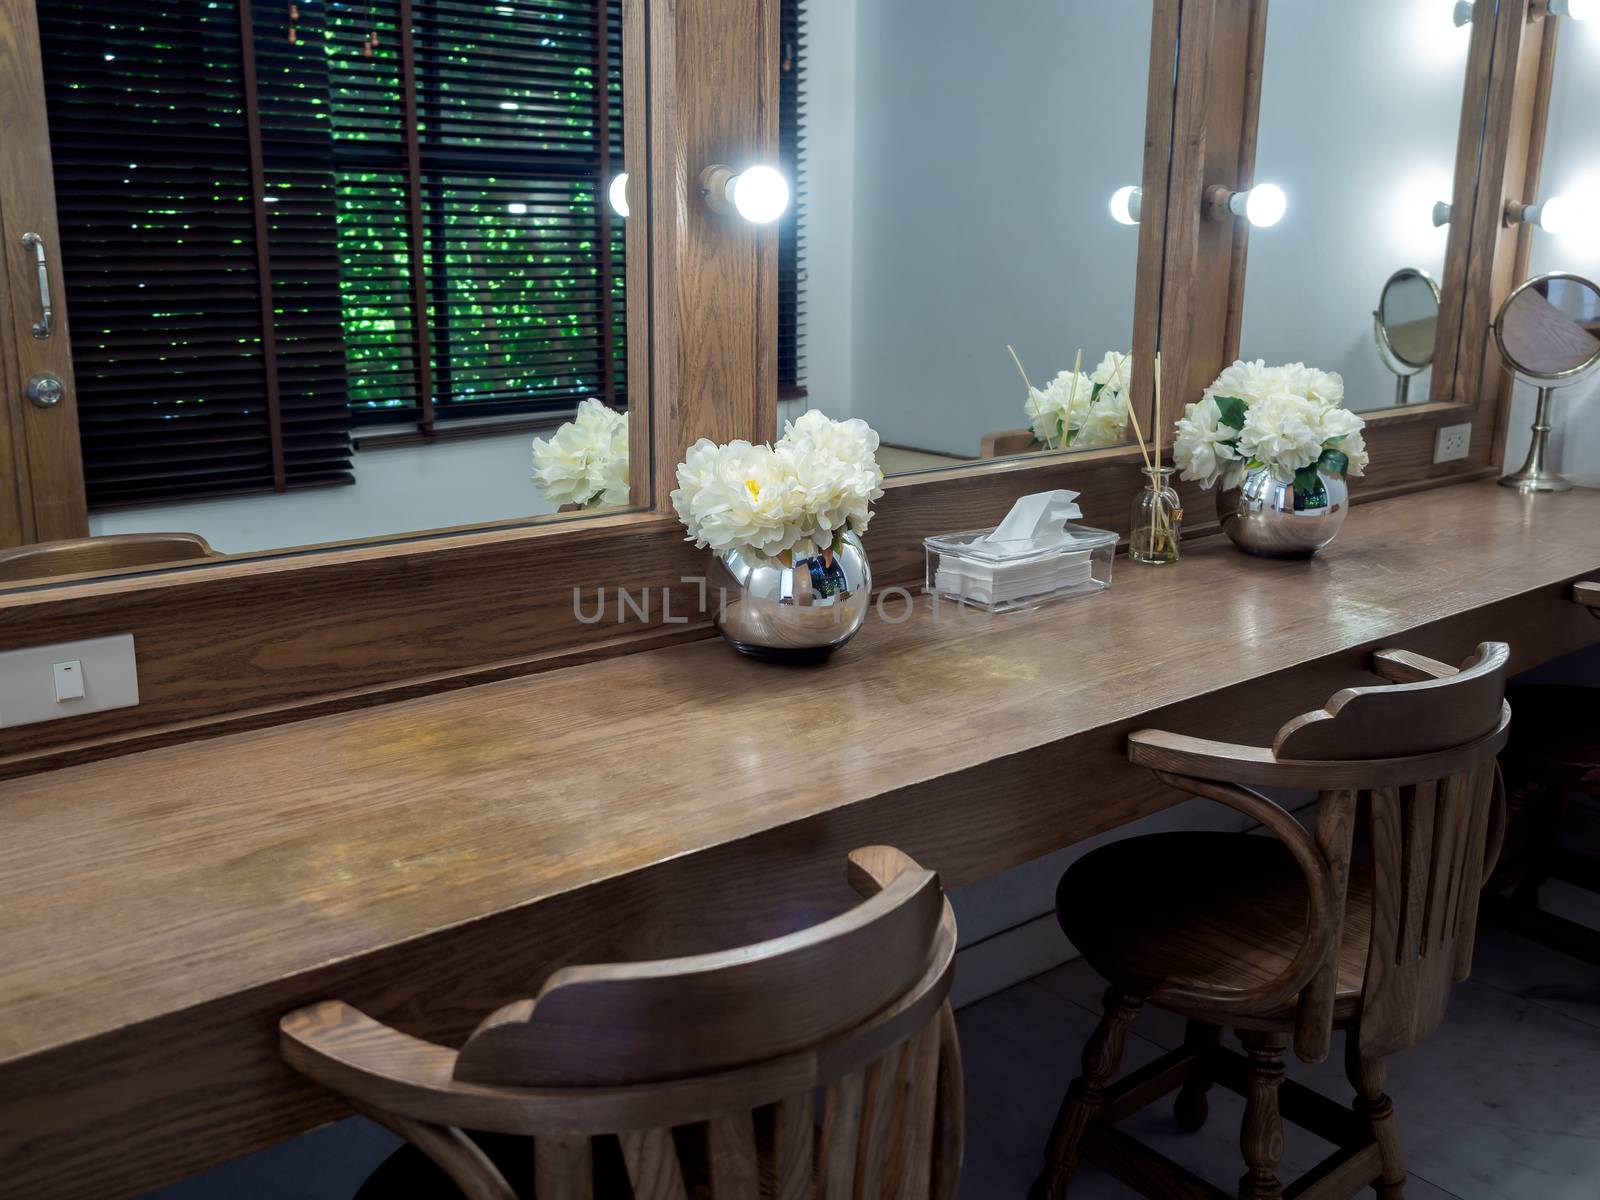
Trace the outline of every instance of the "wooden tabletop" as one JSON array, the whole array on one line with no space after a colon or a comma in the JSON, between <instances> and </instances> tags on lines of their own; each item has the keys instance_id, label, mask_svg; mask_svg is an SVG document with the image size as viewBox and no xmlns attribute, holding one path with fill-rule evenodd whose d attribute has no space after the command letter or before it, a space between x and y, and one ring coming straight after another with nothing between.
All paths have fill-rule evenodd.
<instances>
[{"instance_id":1,"label":"wooden tabletop","mask_svg":"<svg viewBox=\"0 0 1600 1200\"><path fill-rule=\"evenodd\" d=\"M1188 549L1180 565L1148 569L1119 558L1111 591L1022 618L994 618L919 598L908 620L877 619L823 669L789 669L744 659L719 642L705 642L2 782L0 795L0 1179L51 1181L50 1195L124 1195L329 1116L273 1062L269 1018L332 987L432 1032L470 1028L474 1015L427 996L450 991L472 959L419 982L417 963L448 960L491 927L499 932L471 1004L535 991L537 969L618 946L687 944L694 934L696 874L791 857L827 857L853 836L897 841L958 885L1161 806L1160 789L1118 760L1122 731L1157 716L1211 733L1259 727L1217 694L1267 679L1291 680L1302 707L1316 707L1372 646L1387 640L1460 658L1487 625L1512 644L1522 666L1600 638L1600 623L1564 598L1572 579L1600 573L1600 492L1530 497L1476 483L1359 506L1330 550L1306 564L1249 559L1221 540ZM244 1132L204 1138L147 1110L181 1096ZM142 1149L94 1155L122 1125ZM1291 714L1268 703L1260 729ZM507 928L547 945L508 945Z\"/></svg>"}]
</instances>

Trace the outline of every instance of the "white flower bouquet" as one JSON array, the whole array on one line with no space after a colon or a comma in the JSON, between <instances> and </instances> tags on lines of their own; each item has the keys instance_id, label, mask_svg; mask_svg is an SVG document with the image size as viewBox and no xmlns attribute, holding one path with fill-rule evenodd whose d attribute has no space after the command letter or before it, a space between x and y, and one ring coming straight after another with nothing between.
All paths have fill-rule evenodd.
<instances>
[{"instance_id":1,"label":"white flower bouquet","mask_svg":"<svg viewBox=\"0 0 1600 1200\"><path fill-rule=\"evenodd\" d=\"M1032 387L1023 376L1029 394L1024 406L1035 441L1050 449L1071 448L1084 449L1116 445L1126 440L1128 411L1126 398L1131 386L1131 354L1107 352L1093 372L1086 374L1077 369L1060 371L1042 390Z\"/></svg>"},{"instance_id":2,"label":"white flower bouquet","mask_svg":"<svg viewBox=\"0 0 1600 1200\"><path fill-rule=\"evenodd\" d=\"M1341 476L1361 476L1369 460L1362 434L1364 419L1342 407L1344 388L1341 376L1295 363L1270 368L1258 359L1253 362L1235 361L1186 411L1176 425L1173 454L1183 478L1209 488L1220 482L1224 489L1236 488L1250 471L1266 468L1281 484L1293 483L1297 494L1316 491L1318 470Z\"/></svg>"},{"instance_id":3,"label":"white flower bouquet","mask_svg":"<svg viewBox=\"0 0 1600 1200\"><path fill-rule=\"evenodd\" d=\"M574 419L561 425L550 438L532 440L532 479L549 502L565 506L586 507L627 504L629 495L628 417L592 398L580 402Z\"/></svg>"},{"instance_id":4,"label":"white flower bouquet","mask_svg":"<svg viewBox=\"0 0 1600 1200\"><path fill-rule=\"evenodd\" d=\"M879 437L862 419L836 421L813 409L788 425L776 445L754 445L741 439L721 446L703 438L690 447L677 471L678 485L670 499L695 545L719 553L740 548L787 564L817 554L832 556L846 533L865 534L871 517L870 504L882 495L883 473L875 459Z\"/></svg>"}]
</instances>

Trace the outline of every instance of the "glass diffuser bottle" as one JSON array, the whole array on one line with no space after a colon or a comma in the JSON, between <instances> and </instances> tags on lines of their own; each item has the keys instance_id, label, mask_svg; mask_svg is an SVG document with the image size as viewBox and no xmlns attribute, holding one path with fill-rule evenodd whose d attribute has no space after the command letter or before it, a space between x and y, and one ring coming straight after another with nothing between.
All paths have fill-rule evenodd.
<instances>
[{"instance_id":1,"label":"glass diffuser bottle","mask_svg":"<svg viewBox=\"0 0 1600 1200\"><path fill-rule=\"evenodd\" d=\"M1183 512L1178 495L1171 483L1174 467L1146 467L1141 472L1146 478L1146 484L1136 495L1133 502L1130 530L1129 556L1132 561L1149 564L1164 564L1178 561L1180 529Z\"/></svg>"}]
</instances>

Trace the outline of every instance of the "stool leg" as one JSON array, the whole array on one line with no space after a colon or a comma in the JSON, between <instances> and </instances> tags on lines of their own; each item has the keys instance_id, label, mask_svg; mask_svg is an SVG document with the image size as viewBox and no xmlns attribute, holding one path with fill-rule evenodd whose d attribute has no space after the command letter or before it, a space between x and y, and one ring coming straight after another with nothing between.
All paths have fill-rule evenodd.
<instances>
[{"instance_id":1,"label":"stool leg","mask_svg":"<svg viewBox=\"0 0 1600 1200\"><path fill-rule=\"evenodd\" d=\"M1198 1131L1205 1124L1209 1112L1207 1094L1214 1083L1203 1059L1220 1041L1222 1032L1221 1027L1192 1019L1187 1022L1184 1041L1185 1047L1201 1057L1201 1064L1182 1087L1175 1100L1174 1115L1180 1128L1188 1132Z\"/></svg>"},{"instance_id":2,"label":"stool leg","mask_svg":"<svg viewBox=\"0 0 1600 1200\"><path fill-rule=\"evenodd\" d=\"M1240 1180L1238 1194L1241 1200L1281 1200L1283 1187L1275 1172L1284 1149L1283 1131L1278 1102L1278 1089L1284 1075L1283 1055L1290 1042L1287 1034L1243 1031L1239 1036L1248 1056L1248 1091L1245 1114L1240 1137L1240 1146L1248 1169Z\"/></svg>"},{"instance_id":3,"label":"stool leg","mask_svg":"<svg viewBox=\"0 0 1600 1200\"><path fill-rule=\"evenodd\" d=\"M1084 1047L1082 1061L1082 1075L1071 1084L1059 1110L1047 1147L1045 1169L1029 1194L1035 1200L1061 1200L1065 1196L1070 1173L1077 1164L1079 1147L1088 1124L1099 1115L1105 1103L1105 1087L1117 1069L1124 1050L1126 1033L1142 1008L1142 1000L1112 987L1104 997L1104 1016Z\"/></svg>"},{"instance_id":4,"label":"stool leg","mask_svg":"<svg viewBox=\"0 0 1600 1200\"><path fill-rule=\"evenodd\" d=\"M1379 1151L1381 1166L1380 1180L1373 1185L1380 1200L1402 1200L1407 1173L1392 1102L1385 1092L1387 1071L1383 1059L1366 1059L1360 1055L1358 1030L1352 1029L1346 1034L1346 1069L1348 1078L1358 1094L1354 1106L1357 1113L1366 1119Z\"/></svg>"}]
</instances>

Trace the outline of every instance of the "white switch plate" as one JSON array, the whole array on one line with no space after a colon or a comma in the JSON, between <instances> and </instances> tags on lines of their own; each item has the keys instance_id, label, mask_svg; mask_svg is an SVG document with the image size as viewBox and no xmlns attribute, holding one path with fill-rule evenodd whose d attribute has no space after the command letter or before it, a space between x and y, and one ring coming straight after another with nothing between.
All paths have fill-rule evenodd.
<instances>
[{"instance_id":1,"label":"white switch plate","mask_svg":"<svg viewBox=\"0 0 1600 1200\"><path fill-rule=\"evenodd\" d=\"M1465 459L1468 455L1470 448L1472 427L1470 423L1455 424L1437 429L1433 462L1437 464Z\"/></svg>"},{"instance_id":2,"label":"white switch plate","mask_svg":"<svg viewBox=\"0 0 1600 1200\"><path fill-rule=\"evenodd\" d=\"M139 702L133 635L125 634L0 653L0 727L8 728L135 705ZM57 701L57 664L79 662L83 698Z\"/></svg>"}]
</instances>

